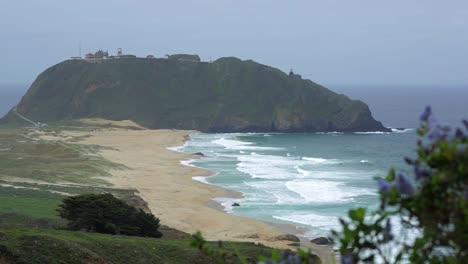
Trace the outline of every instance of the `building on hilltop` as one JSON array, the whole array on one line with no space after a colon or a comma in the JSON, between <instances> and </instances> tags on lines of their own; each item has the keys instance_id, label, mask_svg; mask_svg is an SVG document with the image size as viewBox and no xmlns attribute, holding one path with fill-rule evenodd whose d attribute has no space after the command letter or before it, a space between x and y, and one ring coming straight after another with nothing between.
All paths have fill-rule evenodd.
<instances>
[{"instance_id":1,"label":"building on hilltop","mask_svg":"<svg viewBox=\"0 0 468 264\"><path fill-rule=\"evenodd\" d=\"M147 55L146 58L149 59L153 59L156 57L153 55Z\"/></svg>"},{"instance_id":2,"label":"building on hilltop","mask_svg":"<svg viewBox=\"0 0 468 264\"><path fill-rule=\"evenodd\" d=\"M86 55L85 53L85 58L89 60L91 59L95 59L96 58L94 54L92 53L87 53Z\"/></svg>"}]
</instances>

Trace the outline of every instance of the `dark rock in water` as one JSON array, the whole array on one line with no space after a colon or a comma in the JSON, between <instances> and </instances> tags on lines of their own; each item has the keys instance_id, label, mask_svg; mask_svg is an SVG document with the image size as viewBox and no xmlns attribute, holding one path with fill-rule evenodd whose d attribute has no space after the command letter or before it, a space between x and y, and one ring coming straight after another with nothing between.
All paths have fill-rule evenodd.
<instances>
[{"instance_id":1,"label":"dark rock in water","mask_svg":"<svg viewBox=\"0 0 468 264\"><path fill-rule=\"evenodd\" d=\"M96 63L85 60L68 60L51 67L39 75L15 109L10 111L4 118L0 119L0 123L17 123L24 122L14 111L34 121L43 123L84 118L101 118L113 120L131 120L145 127L155 129L187 129L205 132L322 132L391 131L372 117L369 107L364 103L334 92L312 81L303 79L296 74L292 77L277 69L248 60L244 61L233 57L221 58L211 63L205 62L193 62L199 60L198 56L174 55L167 59L125 58L100 61Z\"/></svg>"},{"instance_id":2,"label":"dark rock in water","mask_svg":"<svg viewBox=\"0 0 468 264\"><path fill-rule=\"evenodd\" d=\"M0 241L5 240L7 239L7 235L4 233L0 232Z\"/></svg>"},{"instance_id":3,"label":"dark rock in water","mask_svg":"<svg viewBox=\"0 0 468 264\"><path fill-rule=\"evenodd\" d=\"M197 153L193 153L193 155L204 157L206 156L201 152L195 152Z\"/></svg>"},{"instance_id":4,"label":"dark rock in water","mask_svg":"<svg viewBox=\"0 0 468 264\"><path fill-rule=\"evenodd\" d=\"M238 203L233 203L232 206L240 206L240 204Z\"/></svg>"},{"instance_id":5,"label":"dark rock in water","mask_svg":"<svg viewBox=\"0 0 468 264\"><path fill-rule=\"evenodd\" d=\"M394 128L399 131L403 131L407 128Z\"/></svg>"},{"instance_id":6,"label":"dark rock in water","mask_svg":"<svg viewBox=\"0 0 468 264\"><path fill-rule=\"evenodd\" d=\"M319 237L314 239L313 239L309 242L319 245L327 245L331 243L331 242L328 238L324 237Z\"/></svg>"},{"instance_id":7,"label":"dark rock in water","mask_svg":"<svg viewBox=\"0 0 468 264\"><path fill-rule=\"evenodd\" d=\"M297 236L290 234L285 234L274 237L270 240L273 241L285 241L300 242L300 240Z\"/></svg>"}]
</instances>

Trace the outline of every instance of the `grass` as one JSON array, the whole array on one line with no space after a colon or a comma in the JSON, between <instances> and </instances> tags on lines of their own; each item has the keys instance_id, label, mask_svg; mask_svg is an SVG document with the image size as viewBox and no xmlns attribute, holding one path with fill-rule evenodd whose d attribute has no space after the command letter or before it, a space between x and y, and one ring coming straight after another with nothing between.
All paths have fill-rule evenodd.
<instances>
[{"instance_id":1,"label":"grass","mask_svg":"<svg viewBox=\"0 0 468 264\"><path fill-rule=\"evenodd\" d=\"M57 230L42 230L11 228L0 228L0 231L6 239L0 241L0 249L3 244L3 255L8 256L17 263L143 263L215 263L215 260L201 254L196 248L191 248L189 240L172 240L119 236ZM269 251L268 248L250 243L226 243L225 248L235 248L243 255L252 260L258 255ZM238 263L233 258L231 263ZM212 242L210 246L216 246Z\"/></svg>"},{"instance_id":2,"label":"grass","mask_svg":"<svg viewBox=\"0 0 468 264\"><path fill-rule=\"evenodd\" d=\"M26 129L0 129L0 179L17 179L38 181L50 183L61 183L66 182L75 184L108 186L109 184L104 178L110 175L108 171L111 169L125 169L123 165L117 164L104 159L98 153L101 148L97 146L91 146L68 143L61 141L52 141L40 140L32 134Z\"/></svg>"},{"instance_id":3,"label":"grass","mask_svg":"<svg viewBox=\"0 0 468 264\"><path fill-rule=\"evenodd\" d=\"M69 143L39 140L27 129L2 128L0 132L0 263L136 263L217 263L214 259L201 254L199 250L190 246L190 235L168 228L161 230L165 236L161 239L109 235L59 230L67 223L57 215L56 210L64 197L72 195L109 192L126 201L135 196L136 190L112 189L103 179L96 179L96 176L105 177L109 169L122 168L118 165L105 160L98 155L98 146L85 146ZM250 243L225 242L225 248L235 249L254 263L257 256L271 249ZM231 258L229 263L238 263L238 258ZM54 128L46 133L61 133ZM217 246L215 242L209 242L209 247ZM166 226L171 223L161 223Z\"/></svg>"}]
</instances>

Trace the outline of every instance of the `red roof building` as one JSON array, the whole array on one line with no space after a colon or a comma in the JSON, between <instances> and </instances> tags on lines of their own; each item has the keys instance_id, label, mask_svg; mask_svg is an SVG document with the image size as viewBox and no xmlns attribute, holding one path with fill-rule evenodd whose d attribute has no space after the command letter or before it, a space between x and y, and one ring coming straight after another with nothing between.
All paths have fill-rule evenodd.
<instances>
[{"instance_id":1,"label":"red roof building","mask_svg":"<svg viewBox=\"0 0 468 264\"><path fill-rule=\"evenodd\" d=\"M95 55L91 53L87 53L85 56L86 59L94 59L95 57Z\"/></svg>"}]
</instances>

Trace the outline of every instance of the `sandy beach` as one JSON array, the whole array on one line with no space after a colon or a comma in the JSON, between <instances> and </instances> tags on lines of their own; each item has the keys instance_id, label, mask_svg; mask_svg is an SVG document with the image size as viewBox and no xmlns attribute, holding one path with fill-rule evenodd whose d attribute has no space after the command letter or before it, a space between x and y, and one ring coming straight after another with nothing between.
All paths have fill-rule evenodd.
<instances>
[{"instance_id":1,"label":"sandy beach","mask_svg":"<svg viewBox=\"0 0 468 264\"><path fill-rule=\"evenodd\" d=\"M125 165L128 169L111 171L112 176L105 179L117 188L134 189L138 190L140 196L147 202L153 214L160 219L161 223L185 232L190 233L201 231L207 240L251 241L273 247L288 248L291 241L274 241L276 236L287 233L299 233L294 226L287 226L283 228L257 220L225 213L220 206L214 206L213 198L220 197L238 197L242 194L198 182L193 180L193 176L211 176L213 172L190 166L181 165L181 161L191 159L198 158L199 156L169 150L168 147L181 146L190 134L198 132L187 130L150 130L146 129L138 130L125 128L125 124L111 128L97 129L86 131L63 131L66 136L83 137L79 144L99 145L105 147L99 154L111 161ZM314 247L314 252L320 256L329 255L330 249L326 247Z\"/></svg>"}]
</instances>

